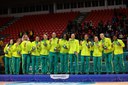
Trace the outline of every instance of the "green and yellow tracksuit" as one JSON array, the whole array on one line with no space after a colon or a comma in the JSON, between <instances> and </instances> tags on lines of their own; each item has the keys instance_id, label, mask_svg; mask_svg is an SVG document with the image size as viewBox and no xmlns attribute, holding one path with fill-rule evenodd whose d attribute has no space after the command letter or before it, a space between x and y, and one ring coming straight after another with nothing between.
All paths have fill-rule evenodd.
<instances>
[{"instance_id":1,"label":"green and yellow tracksuit","mask_svg":"<svg viewBox=\"0 0 128 85\"><path fill-rule=\"evenodd\" d=\"M50 52L49 56L50 64L50 70L49 68L50 72L51 73L57 74L58 72L58 54L59 46L59 42L58 38L51 38L50 43Z\"/></svg>"},{"instance_id":2,"label":"green and yellow tracksuit","mask_svg":"<svg viewBox=\"0 0 128 85\"><path fill-rule=\"evenodd\" d=\"M59 41L60 55L60 72L63 73L68 73L68 41L64 39L60 39Z\"/></svg>"},{"instance_id":3,"label":"green and yellow tracksuit","mask_svg":"<svg viewBox=\"0 0 128 85\"><path fill-rule=\"evenodd\" d=\"M31 42L29 41L24 41L21 43L21 47L22 61L22 70L23 74L28 74L29 73L30 61L30 56Z\"/></svg>"},{"instance_id":4,"label":"green and yellow tracksuit","mask_svg":"<svg viewBox=\"0 0 128 85\"><path fill-rule=\"evenodd\" d=\"M40 46L41 46L40 42L34 41L31 43L31 52L32 66L32 73L35 74L35 73L38 74L39 73L40 59Z\"/></svg>"},{"instance_id":5,"label":"green and yellow tracksuit","mask_svg":"<svg viewBox=\"0 0 128 85\"><path fill-rule=\"evenodd\" d=\"M21 59L20 61L21 57L21 45L16 45L16 42L12 47L12 61L13 65L12 63L13 67L13 74L19 74L20 70L20 63Z\"/></svg>"},{"instance_id":6,"label":"green and yellow tracksuit","mask_svg":"<svg viewBox=\"0 0 128 85\"><path fill-rule=\"evenodd\" d=\"M43 74L47 74L48 72L49 58L48 59L49 51L49 40L42 40L41 43L41 48L40 53L41 59L41 63L42 67L41 65L41 70Z\"/></svg>"},{"instance_id":7,"label":"green and yellow tracksuit","mask_svg":"<svg viewBox=\"0 0 128 85\"><path fill-rule=\"evenodd\" d=\"M99 73L100 74L102 70L101 65L102 67L102 50L103 50L101 42L94 42L93 49L92 47L93 51L93 60L94 64L93 62L94 66L93 64L94 68L94 73Z\"/></svg>"},{"instance_id":8,"label":"green and yellow tracksuit","mask_svg":"<svg viewBox=\"0 0 128 85\"><path fill-rule=\"evenodd\" d=\"M12 50L12 45L10 44L11 45L7 44L6 45L4 49L5 56L4 60L5 58L5 74L12 74L12 52L11 48Z\"/></svg>"},{"instance_id":9,"label":"green and yellow tracksuit","mask_svg":"<svg viewBox=\"0 0 128 85\"><path fill-rule=\"evenodd\" d=\"M79 46L79 41L76 39L73 39L69 40L68 44L69 52L68 50L69 55L69 59L70 63L69 67L69 71L71 74L76 73L77 75L78 71L78 60ZM74 61L74 66L73 64Z\"/></svg>"},{"instance_id":10,"label":"green and yellow tracksuit","mask_svg":"<svg viewBox=\"0 0 128 85\"><path fill-rule=\"evenodd\" d=\"M114 57L114 70L116 73L121 72L125 72L125 68L123 56L123 49L125 46L125 45L122 40L118 39L114 41L113 42Z\"/></svg>"},{"instance_id":11,"label":"green and yellow tracksuit","mask_svg":"<svg viewBox=\"0 0 128 85\"><path fill-rule=\"evenodd\" d=\"M83 73L87 73L88 75L90 67L89 61L90 63L91 50L92 46L91 42L88 42L85 40L82 41L81 52L81 72Z\"/></svg>"},{"instance_id":12,"label":"green and yellow tracksuit","mask_svg":"<svg viewBox=\"0 0 128 85\"><path fill-rule=\"evenodd\" d=\"M82 73L81 66L81 52L82 46L79 42L79 48L78 61L78 73Z\"/></svg>"},{"instance_id":13,"label":"green and yellow tracksuit","mask_svg":"<svg viewBox=\"0 0 128 85\"><path fill-rule=\"evenodd\" d=\"M105 36L105 38L101 40L101 41L103 48L103 53L105 58L106 72L108 73L112 73L113 71L113 65L112 60L113 56L112 52L112 48L111 45L112 47L111 39L110 38L106 38Z\"/></svg>"}]
</instances>

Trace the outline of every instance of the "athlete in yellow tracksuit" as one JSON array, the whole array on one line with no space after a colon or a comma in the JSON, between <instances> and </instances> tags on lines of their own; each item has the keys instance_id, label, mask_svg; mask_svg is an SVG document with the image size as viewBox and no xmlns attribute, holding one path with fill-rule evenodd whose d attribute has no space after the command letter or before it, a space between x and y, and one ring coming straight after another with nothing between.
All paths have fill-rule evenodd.
<instances>
[{"instance_id":1,"label":"athlete in yellow tracksuit","mask_svg":"<svg viewBox=\"0 0 128 85\"><path fill-rule=\"evenodd\" d=\"M67 36L68 35L64 34L62 39L59 40L60 56L60 73L68 73L68 41L66 40Z\"/></svg>"},{"instance_id":2,"label":"athlete in yellow tracksuit","mask_svg":"<svg viewBox=\"0 0 128 85\"><path fill-rule=\"evenodd\" d=\"M42 67L41 65L41 70L43 74L47 74L48 72L49 59L48 54L49 56L49 42L48 37L45 33L43 36L43 40L41 42L41 48L40 53L41 59L41 63Z\"/></svg>"},{"instance_id":3,"label":"athlete in yellow tracksuit","mask_svg":"<svg viewBox=\"0 0 128 85\"><path fill-rule=\"evenodd\" d=\"M103 49L103 53L105 58L106 70L107 74L112 73L113 73L113 65L112 60L113 56L112 52L112 48L111 45L112 47L111 39L110 38L106 38L102 32L100 35L101 41L100 42L102 43Z\"/></svg>"},{"instance_id":4,"label":"athlete in yellow tracksuit","mask_svg":"<svg viewBox=\"0 0 128 85\"><path fill-rule=\"evenodd\" d=\"M4 49L5 57L5 74L12 74L12 49L11 51L13 44L13 40L12 38L8 44L7 43Z\"/></svg>"},{"instance_id":5,"label":"athlete in yellow tracksuit","mask_svg":"<svg viewBox=\"0 0 128 85\"><path fill-rule=\"evenodd\" d=\"M40 59L40 47L41 45L39 41L39 37L37 36L36 35L35 42L34 40L31 44L31 52L32 66L32 73L34 74L38 74L39 73Z\"/></svg>"},{"instance_id":6,"label":"athlete in yellow tracksuit","mask_svg":"<svg viewBox=\"0 0 128 85\"><path fill-rule=\"evenodd\" d=\"M12 61L13 65L12 63L13 67L13 74L19 74L20 70L20 66L21 56L21 49L20 42L21 44L21 39L18 39L16 43L13 45L11 51L12 49Z\"/></svg>"},{"instance_id":7,"label":"athlete in yellow tracksuit","mask_svg":"<svg viewBox=\"0 0 128 85\"><path fill-rule=\"evenodd\" d=\"M27 35L24 35L23 40L21 44L21 48L22 60L22 70L23 74L28 74L29 73L30 61L30 55L31 45L31 41L30 43L29 39Z\"/></svg>"},{"instance_id":8,"label":"athlete in yellow tracksuit","mask_svg":"<svg viewBox=\"0 0 128 85\"><path fill-rule=\"evenodd\" d=\"M57 74L58 72L58 59L59 45L59 41L57 37L56 38L56 34L54 31L52 34L52 38L50 40L50 51L49 55L50 65L50 69L49 69L51 74L54 74L52 73Z\"/></svg>"},{"instance_id":9,"label":"athlete in yellow tracksuit","mask_svg":"<svg viewBox=\"0 0 128 85\"><path fill-rule=\"evenodd\" d=\"M69 71L72 75L74 73L78 74L78 60L79 46L79 42L76 38L75 40L75 34L71 34L71 38L68 43L68 47L69 51L68 50L69 56L69 60L70 62L69 67ZM73 62L74 60L74 64L73 66Z\"/></svg>"},{"instance_id":10,"label":"athlete in yellow tracksuit","mask_svg":"<svg viewBox=\"0 0 128 85\"><path fill-rule=\"evenodd\" d=\"M102 62L102 52L103 48L102 47L102 43L100 42L99 41L97 36L95 36L94 39L93 52L93 60L94 64L93 62L94 66L94 74L98 73L99 75L101 73L102 69L101 70Z\"/></svg>"},{"instance_id":11,"label":"athlete in yellow tracksuit","mask_svg":"<svg viewBox=\"0 0 128 85\"><path fill-rule=\"evenodd\" d=\"M125 45L122 40L118 39L117 40L117 36L113 36L113 41L114 39L113 44L113 46L112 44L114 51L114 69L115 73L124 72L125 72L125 68L123 56L123 49L125 46Z\"/></svg>"},{"instance_id":12,"label":"athlete in yellow tracksuit","mask_svg":"<svg viewBox=\"0 0 128 85\"><path fill-rule=\"evenodd\" d=\"M85 73L89 74L90 66L89 61L90 63L90 59L91 53L92 43L88 40L88 36L87 33L84 37L84 39L81 44L81 72L83 73Z\"/></svg>"},{"instance_id":13,"label":"athlete in yellow tracksuit","mask_svg":"<svg viewBox=\"0 0 128 85\"><path fill-rule=\"evenodd\" d=\"M82 62L81 64L82 59L81 61L81 56L82 44L83 41L81 39L79 42L79 52L78 57L79 55L78 60L78 73L83 74L82 69L82 64L81 66Z\"/></svg>"}]
</instances>

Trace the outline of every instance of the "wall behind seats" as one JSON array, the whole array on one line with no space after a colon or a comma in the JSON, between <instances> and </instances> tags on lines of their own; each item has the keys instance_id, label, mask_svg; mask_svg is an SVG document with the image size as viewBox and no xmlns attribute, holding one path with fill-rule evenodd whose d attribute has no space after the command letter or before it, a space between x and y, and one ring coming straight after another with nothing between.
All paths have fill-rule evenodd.
<instances>
[{"instance_id":1,"label":"wall behind seats","mask_svg":"<svg viewBox=\"0 0 128 85\"><path fill-rule=\"evenodd\" d=\"M114 6L106 6L94 7L80 8L66 9L56 10L57 13L64 12L76 11L85 12L89 12L93 10L99 10L108 9L121 8L126 8L126 6L124 5L118 5Z\"/></svg>"},{"instance_id":2,"label":"wall behind seats","mask_svg":"<svg viewBox=\"0 0 128 85\"><path fill-rule=\"evenodd\" d=\"M84 1L69 2L71 1L67 2L63 2L57 3L58 2L50 3L53 5L45 4L47 5L41 4L39 5L29 6L26 8L25 6L21 7L8 8L7 11L6 9L7 14L4 14L2 15L0 10L0 16L3 17L12 16L17 17L21 17L25 15L29 15L42 14L53 13L68 12L74 11L85 12L89 12L93 10L100 10L107 9L122 8L126 8L126 2L128 2L128 0L123 1L125 0L96 0L98 1L91 0L87 0L89 1L82 0ZM25 10L28 9L27 11Z\"/></svg>"}]
</instances>

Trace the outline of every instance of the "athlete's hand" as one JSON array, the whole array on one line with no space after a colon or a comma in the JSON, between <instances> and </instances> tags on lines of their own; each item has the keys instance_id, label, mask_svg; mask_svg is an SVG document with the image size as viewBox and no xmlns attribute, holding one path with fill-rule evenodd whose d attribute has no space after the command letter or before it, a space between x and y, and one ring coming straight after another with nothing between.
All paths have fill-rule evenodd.
<instances>
[{"instance_id":1,"label":"athlete's hand","mask_svg":"<svg viewBox=\"0 0 128 85\"><path fill-rule=\"evenodd\" d=\"M74 54L78 56L78 52L75 51Z\"/></svg>"},{"instance_id":2,"label":"athlete's hand","mask_svg":"<svg viewBox=\"0 0 128 85\"><path fill-rule=\"evenodd\" d=\"M20 43L16 43L16 46L20 45L18 44Z\"/></svg>"},{"instance_id":3,"label":"athlete's hand","mask_svg":"<svg viewBox=\"0 0 128 85\"><path fill-rule=\"evenodd\" d=\"M10 50L10 47L6 48L9 50Z\"/></svg>"},{"instance_id":4,"label":"athlete's hand","mask_svg":"<svg viewBox=\"0 0 128 85\"><path fill-rule=\"evenodd\" d=\"M122 45L118 42L117 41L117 45L121 46Z\"/></svg>"}]
</instances>

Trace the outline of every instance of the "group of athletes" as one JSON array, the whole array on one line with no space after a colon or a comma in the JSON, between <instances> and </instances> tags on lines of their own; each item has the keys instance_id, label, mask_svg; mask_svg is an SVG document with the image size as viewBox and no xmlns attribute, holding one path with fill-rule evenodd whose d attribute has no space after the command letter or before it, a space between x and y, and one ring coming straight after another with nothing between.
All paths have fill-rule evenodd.
<instances>
[{"instance_id":1,"label":"group of athletes","mask_svg":"<svg viewBox=\"0 0 128 85\"><path fill-rule=\"evenodd\" d=\"M32 74L59 74L57 73L66 74L80 74L78 73L85 74L89 74L91 66L90 65L90 59L91 55L93 58L92 63L93 61L93 70L94 74L101 74L102 72L102 62L103 54L105 59L104 58L106 73L109 74L123 72L125 72L125 67L123 57L123 49L125 45L122 40L117 38L117 36L113 36L113 43L110 38L105 37L103 33L100 34L100 39L96 36L94 36L94 40L92 41L89 40L89 36L85 33L84 38L82 41L75 39L75 34L71 34L71 36L68 41L67 38L66 40L67 36L65 33L61 39L57 38L55 32L52 33L52 38L48 40L48 35L46 34L43 35L43 40L40 40L40 37L38 36L35 37L35 41L31 42L30 42L29 38L25 33L22 38L23 39L19 38L14 44L14 42L12 38L9 43L5 46L4 50L5 56L5 74L19 74L20 72L20 68L22 65L22 73L25 74L29 74L30 66L32 66ZM39 68L41 68L41 73L39 69Z\"/></svg>"}]
</instances>

